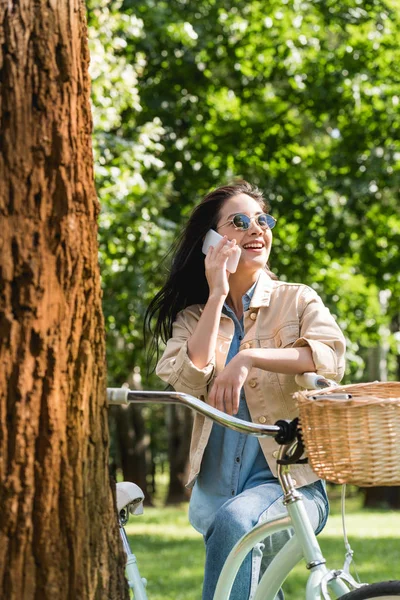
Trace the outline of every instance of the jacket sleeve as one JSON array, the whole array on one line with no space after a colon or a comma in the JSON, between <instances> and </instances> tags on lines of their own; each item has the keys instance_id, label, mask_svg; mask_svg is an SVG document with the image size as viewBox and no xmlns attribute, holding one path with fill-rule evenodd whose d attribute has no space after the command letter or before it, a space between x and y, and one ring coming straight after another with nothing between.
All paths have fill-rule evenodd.
<instances>
[{"instance_id":1,"label":"jacket sleeve","mask_svg":"<svg viewBox=\"0 0 400 600\"><path fill-rule=\"evenodd\" d=\"M340 381L344 375L345 365L345 352L346 346L345 339L340 329L330 311L323 303L321 299L313 289L306 287L301 296L299 305L300 311L300 337L293 345L293 347L309 346L312 352L313 359L317 373L333 380Z\"/></svg>"},{"instance_id":2,"label":"jacket sleeve","mask_svg":"<svg viewBox=\"0 0 400 600\"><path fill-rule=\"evenodd\" d=\"M173 325L172 337L169 339L163 355L159 361L156 368L156 374L164 381L168 383L177 391L187 393L198 397L207 395L207 387L213 376L215 368L215 358L212 359L209 364L202 369L197 368L190 359L188 353L187 343L197 324L200 315L194 309L188 308L179 313Z\"/></svg>"}]
</instances>

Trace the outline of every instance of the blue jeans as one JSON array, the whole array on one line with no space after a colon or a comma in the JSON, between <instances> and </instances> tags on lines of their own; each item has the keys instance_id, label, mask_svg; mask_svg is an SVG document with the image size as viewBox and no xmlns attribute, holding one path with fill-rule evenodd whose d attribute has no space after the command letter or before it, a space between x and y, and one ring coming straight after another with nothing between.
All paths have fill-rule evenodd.
<instances>
[{"instance_id":1,"label":"blue jeans","mask_svg":"<svg viewBox=\"0 0 400 600\"><path fill-rule=\"evenodd\" d=\"M268 520L285 511L283 503L282 489L278 482L270 482L244 491L235 497L225 502L217 512L214 520L204 537L206 546L206 554L205 573L202 600L213 600L216 585L224 563L232 548L240 538L254 527L258 522ZM244 561L238 573L229 600L250 600L253 596L260 577L273 558L291 536L290 532L282 531L273 535L257 545ZM329 510L328 502L324 486L321 480L300 489L304 497L305 506L314 529L318 534L325 525ZM281 590L276 598L283 599L283 594Z\"/></svg>"}]
</instances>

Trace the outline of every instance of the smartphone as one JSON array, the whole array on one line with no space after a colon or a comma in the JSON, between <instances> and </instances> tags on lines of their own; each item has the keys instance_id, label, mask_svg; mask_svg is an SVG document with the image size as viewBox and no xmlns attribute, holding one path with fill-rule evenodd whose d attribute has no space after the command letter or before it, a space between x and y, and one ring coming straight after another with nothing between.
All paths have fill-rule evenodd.
<instances>
[{"instance_id":1,"label":"smartphone","mask_svg":"<svg viewBox=\"0 0 400 600\"><path fill-rule=\"evenodd\" d=\"M214 230L210 229L206 235L203 244L202 248L202 252L206 255L210 247L211 246L215 247L223 237ZM226 267L229 272L232 273L236 272L241 253L241 249L237 246L236 252L228 259Z\"/></svg>"}]
</instances>

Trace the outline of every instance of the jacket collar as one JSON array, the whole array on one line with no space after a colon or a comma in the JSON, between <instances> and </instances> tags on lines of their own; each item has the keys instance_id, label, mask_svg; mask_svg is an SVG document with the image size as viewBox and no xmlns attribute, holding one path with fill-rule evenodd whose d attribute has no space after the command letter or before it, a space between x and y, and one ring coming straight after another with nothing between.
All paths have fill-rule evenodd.
<instances>
[{"instance_id":1,"label":"jacket collar","mask_svg":"<svg viewBox=\"0 0 400 600\"><path fill-rule=\"evenodd\" d=\"M259 308L265 306L269 306L270 304L271 293L275 284L264 269L261 271L254 290L249 307L250 308ZM202 313L204 309L204 305L199 305L199 312ZM223 312L221 317L228 317Z\"/></svg>"},{"instance_id":2,"label":"jacket collar","mask_svg":"<svg viewBox=\"0 0 400 600\"><path fill-rule=\"evenodd\" d=\"M258 308L264 306L269 306L270 302L271 294L273 287L273 280L269 276L265 270L262 270L257 281L253 296L250 303L250 308Z\"/></svg>"}]
</instances>

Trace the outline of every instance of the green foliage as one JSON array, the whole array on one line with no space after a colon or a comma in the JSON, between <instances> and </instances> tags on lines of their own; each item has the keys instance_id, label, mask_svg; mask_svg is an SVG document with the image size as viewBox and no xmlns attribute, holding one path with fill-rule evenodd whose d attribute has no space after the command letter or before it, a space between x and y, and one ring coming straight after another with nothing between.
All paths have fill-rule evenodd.
<instances>
[{"instance_id":1,"label":"green foliage","mask_svg":"<svg viewBox=\"0 0 400 600\"><path fill-rule=\"evenodd\" d=\"M161 158L164 148L161 141L165 131L159 118L155 117L148 121L138 124L135 117L141 110L137 79L143 74L145 58L142 52L136 51L133 58L126 56L127 40L132 43L144 36L142 21L138 17L119 13L120 4L104 1L89 7L89 30L92 60L91 71L93 84L94 150L96 169L96 183L102 207L99 224L100 230L100 258L103 292L103 305L107 330L107 350L109 373L113 385L124 382L135 367L144 367L142 325L145 308L165 277L165 273L160 266L160 257L167 252L173 238L174 224L163 216L170 195L172 177Z\"/></svg>"},{"instance_id":2,"label":"green foliage","mask_svg":"<svg viewBox=\"0 0 400 600\"><path fill-rule=\"evenodd\" d=\"M167 264L160 262L194 204L212 187L237 175L261 186L270 201L273 213L278 219L271 260L273 269L282 278L314 285L337 316L349 340L349 379L367 378L363 370L365 349L377 343L381 330L398 314L400 225L398 188L400 179L399 114L399 1L320 0L250 1L203 0L193 3L177 0L156 2L152 0L90 3L89 14L92 62L96 181L102 208L100 227L100 255L104 292L104 307L108 332L109 372L114 383L124 379L132 367L145 365L141 327L145 306L164 280ZM389 289L392 295L384 312L378 303L378 290ZM153 378L146 385L159 386Z\"/></svg>"}]
</instances>

